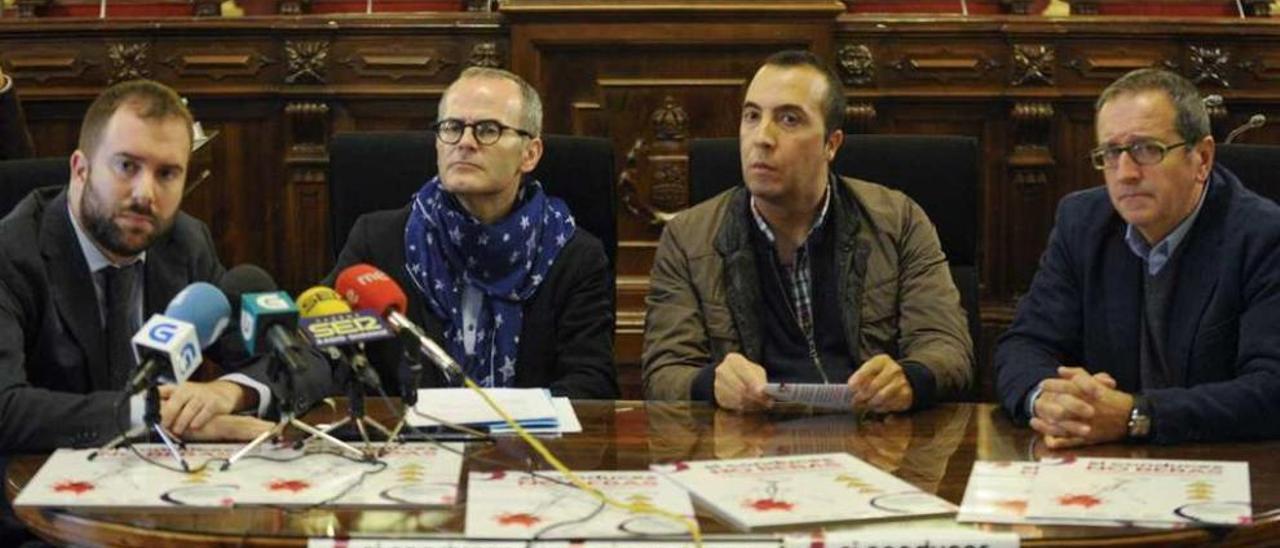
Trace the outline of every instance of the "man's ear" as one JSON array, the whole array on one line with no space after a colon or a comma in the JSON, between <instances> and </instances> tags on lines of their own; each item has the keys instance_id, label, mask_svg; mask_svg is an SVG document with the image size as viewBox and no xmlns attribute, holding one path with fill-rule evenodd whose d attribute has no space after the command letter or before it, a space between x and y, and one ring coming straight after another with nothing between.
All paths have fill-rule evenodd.
<instances>
[{"instance_id":1,"label":"man's ear","mask_svg":"<svg viewBox=\"0 0 1280 548\"><path fill-rule=\"evenodd\" d=\"M522 153L522 158L520 166L521 173L530 173L535 169L541 158L543 153L543 140L539 137L532 137Z\"/></svg>"},{"instance_id":2,"label":"man's ear","mask_svg":"<svg viewBox=\"0 0 1280 548\"><path fill-rule=\"evenodd\" d=\"M841 129L836 129L826 138L825 145L826 160L829 163L833 161L835 156L838 152L843 143L845 135Z\"/></svg>"},{"instance_id":3,"label":"man's ear","mask_svg":"<svg viewBox=\"0 0 1280 548\"><path fill-rule=\"evenodd\" d=\"M1199 182L1207 182L1216 154L1216 143L1213 137L1210 135L1205 137L1192 148L1192 154L1196 156L1198 163L1196 167L1196 175Z\"/></svg>"},{"instance_id":4,"label":"man's ear","mask_svg":"<svg viewBox=\"0 0 1280 548\"><path fill-rule=\"evenodd\" d=\"M71 154L69 159L70 171L70 178L68 182L71 188L81 188L88 182L89 162L89 158L82 150L78 149Z\"/></svg>"}]
</instances>

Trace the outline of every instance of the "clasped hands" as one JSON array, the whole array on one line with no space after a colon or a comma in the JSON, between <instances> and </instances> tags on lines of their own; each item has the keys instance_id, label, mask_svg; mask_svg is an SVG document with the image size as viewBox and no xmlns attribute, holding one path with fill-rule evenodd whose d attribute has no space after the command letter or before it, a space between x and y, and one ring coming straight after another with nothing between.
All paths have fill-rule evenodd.
<instances>
[{"instance_id":1,"label":"clasped hands","mask_svg":"<svg viewBox=\"0 0 1280 548\"><path fill-rule=\"evenodd\" d=\"M914 394L901 365L884 353L868 359L846 380L853 396L850 403L852 409L884 413L906 411L912 406ZM726 409L740 411L758 411L771 408L774 401L765 391L767 376L765 369L738 353L729 353L715 369L714 389L717 406Z\"/></svg>"},{"instance_id":2,"label":"clasped hands","mask_svg":"<svg viewBox=\"0 0 1280 548\"><path fill-rule=\"evenodd\" d=\"M1133 396L1117 389L1116 381L1107 372L1092 374L1080 367L1057 367L1058 377L1042 381L1040 394L1033 403L1033 416L1029 425L1041 435L1049 448L1056 449L1103 443L1125 439L1128 434L1128 420L1134 404Z\"/></svg>"}]
</instances>

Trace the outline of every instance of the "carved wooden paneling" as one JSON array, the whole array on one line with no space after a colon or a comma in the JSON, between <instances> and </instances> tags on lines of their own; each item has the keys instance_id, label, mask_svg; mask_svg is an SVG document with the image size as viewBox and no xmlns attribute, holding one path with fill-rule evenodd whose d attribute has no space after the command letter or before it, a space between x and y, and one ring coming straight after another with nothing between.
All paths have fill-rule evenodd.
<instances>
[{"instance_id":1,"label":"carved wooden paneling","mask_svg":"<svg viewBox=\"0 0 1280 548\"><path fill-rule=\"evenodd\" d=\"M197 118L222 134L212 144L213 177L189 196L183 207L209 222L224 263L255 262L267 268L292 292L310 285L329 270L325 146L334 131L425 128L433 119L442 89L468 66L506 66L530 80L544 97L546 131L608 137L614 144L621 190L635 208L619 207L618 322L617 356L624 365L638 360L647 277L663 214L685 207L687 139L736 135L741 87L765 56L783 48L806 47L831 60L846 87L846 132L956 134L978 137L982 156L981 264L984 337L989 343L1008 320L1015 300L1030 280L1052 224L1054 205L1065 193L1101 183L1086 154L1094 144L1092 102L1104 86L1129 70L1157 65L1177 71L1225 100L1211 111L1216 137L1258 113L1280 120L1280 20L1066 18L839 15L839 3L799 0L754 3L746 7L723 2L669 3L649 11L615 3L583 2L548 10L546 0L504 2L505 14L469 13L333 18L324 17L154 20L0 20L0 64L17 79L40 154L67 154L75 145L79 114L103 85L129 77L147 76L172 85L191 101ZM1280 143L1280 127L1267 126L1246 135L1245 142ZM638 371L623 365L624 378L634 389Z\"/></svg>"},{"instance_id":2,"label":"carved wooden paneling","mask_svg":"<svg viewBox=\"0 0 1280 548\"><path fill-rule=\"evenodd\" d=\"M1187 63L1184 73L1193 83L1203 87L1231 88L1232 53L1229 48L1218 46L1191 44L1187 48Z\"/></svg>"},{"instance_id":3,"label":"carved wooden paneling","mask_svg":"<svg viewBox=\"0 0 1280 548\"><path fill-rule=\"evenodd\" d=\"M1252 79L1265 83L1280 81L1280 50L1270 46L1266 47L1251 46L1242 48L1235 65L1242 73L1246 73Z\"/></svg>"},{"instance_id":4,"label":"carved wooden paneling","mask_svg":"<svg viewBox=\"0 0 1280 548\"><path fill-rule=\"evenodd\" d=\"M273 44L266 41L228 41L215 42L203 41L199 43L176 42L157 47L156 56L159 64L167 68L162 76L157 69L157 77L171 77L178 82L206 83L213 82L258 82L274 80L274 73L264 71L281 64L280 56L273 52Z\"/></svg>"},{"instance_id":5,"label":"carved wooden paneling","mask_svg":"<svg viewBox=\"0 0 1280 548\"><path fill-rule=\"evenodd\" d=\"M329 52L330 42L321 40L290 40L285 42L285 55L287 63L287 69L284 81L289 84L311 83L320 84L326 84L329 64Z\"/></svg>"},{"instance_id":6,"label":"carved wooden paneling","mask_svg":"<svg viewBox=\"0 0 1280 548\"><path fill-rule=\"evenodd\" d=\"M436 80L440 74L450 68L459 65L458 59L450 57L439 48L428 46L408 46L397 44L391 44L362 48L350 55L341 58L339 62L363 78L387 79L397 81L410 78L428 80Z\"/></svg>"},{"instance_id":7,"label":"carved wooden paneling","mask_svg":"<svg viewBox=\"0 0 1280 548\"><path fill-rule=\"evenodd\" d=\"M1013 50L1013 74L1010 84L1014 86L1041 85L1053 85L1056 66L1056 55L1054 46L1042 44L1015 44Z\"/></svg>"},{"instance_id":8,"label":"carved wooden paneling","mask_svg":"<svg viewBox=\"0 0 1280 548\"><path fill-rule=\"evenodd\" d=\"M1083 41L1064 45L1061 58L1068 70L1066 76L1074 75L1076 81L1089 82L1089 86L1103 86L1128 72L1141 68L1155 67L1175 69L1179 66L1175 60L1179 57L1176 46L1171 43L1127 43L1113 40L1100 43L1096 41Z\"/></svg>"},{"instance_id":9,"label":"carved wooden paneling","mask_svg":"<svg viewBox=\"0 0 1280 548\"><path fill-rule=\"evenodd\" d=\"M86 72L98 64L88 57L89 53L83 49L66 45L56 45L51 41L24 41L12 43L0 51L0 58L5 72L13 75L21 84L41 86L58 82L73 82L85 80Z\"/></svg>"},{"instance_id":10,"label":"carved wooden paneling","mask_svg":"<svg viewBox=\"0 0 1280 548\"><path fill-rule=\"evenodd\" d=\"M884 84L911 85L945 85L959 82L976 83L980 82L996 84L1007 63L1003 59L1005 51L980 43L900 43L887 49L884 63L887 68L882 79Z\"/></svg>"}]
</instances>

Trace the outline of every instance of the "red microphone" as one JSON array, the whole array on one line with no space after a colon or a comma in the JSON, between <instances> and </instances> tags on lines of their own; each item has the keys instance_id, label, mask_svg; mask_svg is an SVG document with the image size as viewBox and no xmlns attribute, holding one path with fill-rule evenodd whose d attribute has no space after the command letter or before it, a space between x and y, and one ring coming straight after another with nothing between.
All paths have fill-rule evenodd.
<instances>
[{"instance_id":1,"label":"red microphone","mask_svg":"<svg viewBox=\"0 0 1280 548\"><path fill-rule=\"evenodd\" d=\"M384 317L408 345L415 347L440 368L447 378L464 375L462 369L450 355L405 315L407 297L398 284L387 274L373 266L361 263L345 268L336 279L335 288L354 308L365 310L370 310Z\"/></svg>"},{"instance_id":2,"label":"red microphone","mask_svg":"<svg viewBox=\"0 0 1280 548\"><path fill-rule=\"evenodd\" d=\"M335 288L354 308L371 310L384 316L392 311L403 315L407 308L407 297L401 288L386 273L371 265L360 263L344 269L337 278Z\"/></svg>"}]
</instances>

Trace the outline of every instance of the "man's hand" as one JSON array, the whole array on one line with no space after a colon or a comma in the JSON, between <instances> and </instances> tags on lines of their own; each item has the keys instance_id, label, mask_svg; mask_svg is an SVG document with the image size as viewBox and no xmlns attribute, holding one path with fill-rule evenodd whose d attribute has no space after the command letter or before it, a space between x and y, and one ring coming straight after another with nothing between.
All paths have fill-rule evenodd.
<instances>
[{"instance_id":1,"label":"man's hand","mask_svg":"<svg viewBox=\"0 0 1280 548\"><path fill-rule=\"evenodd\" d=\"M162 425L175 435L182 436L188 429L201 430L215 417L231 414L248 406L252 390L230 381L219 380L208 383L186 382L176 385L159 385L159 393L162 400L161 413Z\"/></svg>"},{"instance_id":2,"label":"man's hand","mask_svg":"<svg viewBox=\"0 0 1280 548\"><path fill-rule=\"evenodd\" d=\"M200 428L189 429L184 439L188 441L249 441L274 427L274 424L254 417L234 415L220 415L210 420Z\"/></svg>"},{"instance_id":3,"label":"man's hand","mask_svg":"<svg viewBox=\"0 0 1280 548\"><path fill-rule=\"evenodd\" d=\"M1034 405L1034 415L1030 424L1033 429L1042 434L1047 446L1054 449L1104 443L1124 439L1128 433L1128 419L1133 406L1133 398L1130 394L1117 390L1115 380L1105 373L1091 375L1082 368L1068 367L1058 367L1059 378L1044 381L1041 392Z\"/></svg>"},{"instance_id":4,"label":"man's hand","mask_svg":"<svg viewBox=\"0 0 1280 548\"><path fill-rule=\"evenodd\" d=\"M767 376L765 369L758 364L752 362L739 353L729 353L720 364L716 365L714 385L716 402L721 408L740 411L756 411L770 408L774 401L764 392Z\"/></svg>"},{"instance_id":5,"label":"man's hand","mask_svg":"<svg viewBox=\"0 0 1280 548\"><path fill-rule=\"evenodd\" d=\"M880 413L907 411L915 400L913 391L900 364L885 354L879 354L866 361L850 376L847 382L853 397L851 404L854 409L864 408Z\"/></svg>"}]
</instances>

